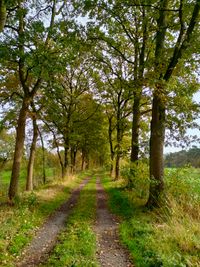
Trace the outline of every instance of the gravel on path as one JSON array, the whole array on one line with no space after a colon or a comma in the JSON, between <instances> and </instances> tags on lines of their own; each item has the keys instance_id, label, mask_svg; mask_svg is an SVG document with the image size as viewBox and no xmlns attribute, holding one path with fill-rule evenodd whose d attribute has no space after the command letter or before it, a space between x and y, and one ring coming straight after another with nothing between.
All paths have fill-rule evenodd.
<instances>
[{"instance_id":1,"label":"gravel on path","mask_svg":"<svg viewBox=\"0 0 200 267\"><path fill-rule=\"evenodd\" d=\"M87 183L90 178L85 178L87 179L83 180L79 187L72 192L71 197L56 210L47 220L43 225L37 232L35 236L29 245L22 254L21 261L15 264L18 267L24 267L39 266L39 264L44 263L47 259L50 253L56 244L59 233L66 227L66 220L71 212L79 197L80 192Z\"/></svg>"},{"instance_id":2,"label":"gravel on path","mask_svg":"<svg viewBox=\"0 0 200 267\"><path fill-rule=\"evenodd\" d=\"M119 223L116 217L109 212L107 204L107 196L100 182L100 178L97 181L97 218L94 230L97 236L97 247L98 245L97 253L97 257L101 267L132 267L134 266L131 262L129 255L125 248L121 245L119 240L118 229Z\"/></svg>"}]
</instances>

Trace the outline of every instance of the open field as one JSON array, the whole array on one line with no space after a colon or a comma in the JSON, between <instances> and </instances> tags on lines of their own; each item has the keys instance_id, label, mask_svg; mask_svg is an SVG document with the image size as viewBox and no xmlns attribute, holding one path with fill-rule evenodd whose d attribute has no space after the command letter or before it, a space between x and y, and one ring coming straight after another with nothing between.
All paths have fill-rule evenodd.
<instances>
[{"instance_id":1,"label":"open field","mask_svg":"<svg viewBox=\"0 0 200 267\"><path fill-rule=\"evenodd\" d=\"M11 170L5 170L0 172L0 201L2 201L6 196L8 191L10 180L11 174ZM26 182L26 178L27 170L26 169L22 169L20 173L19 182L19 192L23 192L25 189ZM54 177L54 169L52 168L47 168L46 171L47 182L53 181ZM41 178L39 180L40 184L42 183ZM37 178L36 181L38 180Z\"/></svg>"}]
</instances>

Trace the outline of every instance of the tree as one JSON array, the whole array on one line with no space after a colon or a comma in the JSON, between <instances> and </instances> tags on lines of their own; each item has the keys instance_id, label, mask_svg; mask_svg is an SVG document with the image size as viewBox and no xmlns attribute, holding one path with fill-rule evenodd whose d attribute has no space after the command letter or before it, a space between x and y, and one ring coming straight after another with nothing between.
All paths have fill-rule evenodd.
<instances>
[{"instance_id":1,"label":"tree","mask_svg":"<svg viewBox=\"0 0 200 267\"><path fill-rule=\"evenodd\" d=\"M52 56L54 53L50 42L51 36L55 21L55 16L59 15L56 11L56 0L51 1L51 6L46 4L44 8L40 7L38 13L38 7L34 7L35 14L28 12L29 8L33 3L29 3L18 1L18 4L14 11L14 15L7 18L10 26L9 26L5 33L1 46L2 50L2 64L8 65L10 61L12 68L11 73L17 73L21 91L22 103L17 122L15 151L14 156L12 172L9 190L9 196L10 202L15 197L18 187L18 181L20 170L20 165L23 152L23 148L25 136L25 130L26 120L30 105L44 80L46 72L50 65L49 62L53 63ZM45 28L44 23L39 18L42 12L48 12L50 15L50 26Z\"/></svg>"},{"instance_id":2,"label":"tree","mask_svg":"<svg viewBox=\"0 0 200 267\"><path fill-rule=\"evenodd\" d=\"M150 147L150 175L151 181L149 198L147 204L150 207L158 205L160 196L164 188L164 182L163 178L164 174L163 153L165 133L166 111L166 86L173 74L175 68L181 59L184 58L184 53L189 46L196 23L198 18L200 6L200 2L196 1L193 8L192 14L184 19L189 22L186 28L183 15L184 9L184 5L183 1L180 1L178 13L178 16L176 16L179 20L180 25L176 32L179 38L174 38L173 47L171 44L171 53L168 52L167 45L168 40L167 36L167 32L169 32L169 21L174 24L174 17L170 17L170 12L178 12L173 10L169 12L170 4L168 0L160 0L159 15L157 22L157 27L155 53L155 60L154 67L156 76L155 81L155 86L153 95L152 114L151 128ZM162 55L166 55L168 60L166 60L164 64ZM192 53L192 46L190 46L190 53Z\"/></svg>"},{"instance_id":3,"label":"tree","mask_svg":"<svg viewBox=\"0 0 200 267\"><path fill-rule=\"evenodd\" d=\"M114 160L115 154L113 140L114 136L113 138L114 131L116 127L116 124L114 120L114 115L112 111L110 112L107 108L106 113L108 121L108 136L110 151L110 175L112 178L114 167Z\"/></svg>"},{"instance_id":4,"label":"tree","mask_svg":"<svg viewBox=\"0 0 200 267\"><path fill-rule=\"evenodd\" d=\"M105 121L105 117L102 111L102 106L97 102L93 98L92 93L86 93L82 95L77 109L73 116L74 116L74 130L72 138L76 141L77 147L81 154L82 161L81 166L81 170L87 169L91 166L97 162L99 163L95 165L101 165L107 161L107 150L106 129L104 126Z\"/></svg>"},{"instance_id":5,"label":"tree","mask_svg":"<svg viewBox=\"0 0 200 267\"><path fill-rule=\"evenodd\" d=\"M138 160L138 128L140 117L140 106L142 94L144 87L151 88L153 93L152 106L151 134L150 141L150 175L151 181L149 199L147 206L155 206L163 189L164 184L163 177L163 151L165 132L167 102L168 94L173 92L173 88L170 92L168 85L174 75L177 76L180 69L185 67L188 59L197 48L195 42L189 47L195 31L197 37L197 25L199 13L199 1L193 1L187 4L183 0L172 2L166 0L156 1L153 0L149 2L143 1L139 3L130 1L100 1L97 5L96 1L91 1L83 2L82 6L85 14L89 15L90 18L94 18L97 22L93 22L93 25L97 25L95 29L91 29L93 39L104 41L108 46L118 53L124 61L128 62L133 65L134 81L134 102L133 106L132 145L131 161ZM126 49L123 48L126 44ZM176 67L176 74L174 71Z\"/></svg>"},{"instance_id":6,"label":"tree","mask_svg":"<svg viewBox=\"0 0 200 267\"><path fill-rule=\"evenodd\" d=\"M131 114L130 101L132 97L132 93L129 86L130 73L129 72L129 66L118 57L109 54L101 59L102 63L101 75L101 79L104 80L104 85L101 85L99 89L107 110L108 124L109 129L108 131L108 135L110 147L111 165L111 172L113 167L112 165L115 155L115 179L119 179L120 163L120 159L123 153L122 146L123 137L127 130L127 117ZM116 130L116 140L115 145L113 148L112 135L113 130ZM113 121L115 123L113 126Z\"/></svg>"},{"instance_id":7,"label":"tree","mask_svg":"<svg viewBox=\"0 0 200 267\"><path fill-rule=\"evenodd\" d=\"M36 146L38 135L38 129L37 122L36 111L34 107L33 105L34 112L31 115L33 132L32 143L31 143L29 159L28 164L27 174L26 183L26 190L28 191L32 191L33 189L33 177L34 163L36 151Z\"/></svg>"},{"instance_id":8,"label":"tree","mask_svg":"<svg viewBox=\"0 0 200 267\"><path fill-rule=\"evenodd\" d=\"M62 147L64 147L64 159L62 164L61 162L61 158L59 155L61 165L63 170L63 177L65 177L69 166L69 159L70 145L71 147L71 151L75 152L76 148L75 148L71 139L73 133L74 121L76 121L73 116L76 111L82 96L86 91L90 92L90 86L92 82L89 76L91 72L91 68L90 68L86 52L79 50L78 52L75 48L73 58L71 60L63 55L62 64L62 69L60 69L60 73L55 76L56 77L51 77L51 81L48 88L48 100L45 113L44 114L45 119L52 128L57 130L51 130L54 134L54 138L55 144L57 143L56 139L56 135L60 135L62 139ZM84 112L84 110L79 112Z\"/></svg>"}]
</instances>

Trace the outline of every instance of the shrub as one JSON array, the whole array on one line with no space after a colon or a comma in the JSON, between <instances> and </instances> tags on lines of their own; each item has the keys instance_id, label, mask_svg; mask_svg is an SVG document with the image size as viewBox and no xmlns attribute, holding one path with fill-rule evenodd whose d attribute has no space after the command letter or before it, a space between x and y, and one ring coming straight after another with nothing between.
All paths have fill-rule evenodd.
<instances>
[{"instance_id":1,"label":"shrub","mask_svg":"<svg viewBox=\"0 0 200 267\"><path fill-rule=\"evenodd\" d=\"M126 182L126 188L132 190L136 197L140 198L145 199L148 197L149 185L149 168L147 164L141 161L136 162L138 163L133 163L124 167L121 172L122 177Z\"/></svg>"}]
</instances>

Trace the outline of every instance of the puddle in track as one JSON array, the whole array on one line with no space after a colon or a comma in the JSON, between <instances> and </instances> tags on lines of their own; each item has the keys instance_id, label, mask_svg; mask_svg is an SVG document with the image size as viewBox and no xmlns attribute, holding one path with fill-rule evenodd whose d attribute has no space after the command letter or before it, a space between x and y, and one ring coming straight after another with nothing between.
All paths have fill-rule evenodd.
<instances>
[{"instance_id":1,"label":"puddle in track","mask_svg":"<svg viewBox=\"0 0 200 267\"><path fill-rule=\"evenodd\" d=\"M118 232L118 228L119 224L115 216L110 213L107 206L107 197L105 192L100 182L100 179L97 179L97 218L94 230L97 236L97 258L99 262L101 267L131 267L135 266L131 263L129 255L125 248L120 244Z\"/></svg>"},{"instance_id":2,"label":"puddle in track","mask_svg":"<svg viewBox=\"0 0 200 267\"><path fill-rule=\"evenodd\" d=\"M80 185L80 186L71 193L71 197L63 204L52 214L38 231L28 247L24 251L22 254L21 261L15 264L19 267L24 267L39 266L39 264L44 263L47 259L50 253L56 244L59 233L66 227L66 220L72 210L74 205L76 204L80 194L80 192L87 183L90 178L86 178Z\"/></svg>"}]
</instances>

